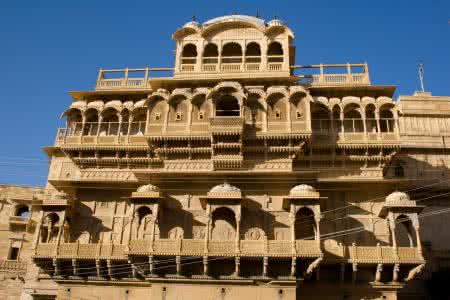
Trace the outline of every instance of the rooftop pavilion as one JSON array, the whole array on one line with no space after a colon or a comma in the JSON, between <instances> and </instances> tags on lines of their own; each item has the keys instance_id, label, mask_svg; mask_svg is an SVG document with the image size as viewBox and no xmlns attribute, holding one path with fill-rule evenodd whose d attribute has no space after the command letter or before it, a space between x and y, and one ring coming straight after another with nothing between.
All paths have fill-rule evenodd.
<instances>
[{"instance_id":1,"label":"rooftop pavilion","mask_svg":"<svg viewBox=\"0 0 450 300\"><path fill-rule=\"evenodd\" d=\"M354 64L330 64L296 65L295 58L294 34L290 28L280 20L276 19L268 21L254 17L242 15L230 15L211 19L203 23L195 21L188 22L174 32L172 36L176 43L175 66L171 68L148 67L142 68L110 69L99 69L96 85L96 90L133 90L158 88L161 81L167 81L174 80L181 83L186 80L202 82L220 79L258 79L262 81L275 79L286 80L307 86L370 86L369 71L366 63Z\"/></svg>"}]
</instances>

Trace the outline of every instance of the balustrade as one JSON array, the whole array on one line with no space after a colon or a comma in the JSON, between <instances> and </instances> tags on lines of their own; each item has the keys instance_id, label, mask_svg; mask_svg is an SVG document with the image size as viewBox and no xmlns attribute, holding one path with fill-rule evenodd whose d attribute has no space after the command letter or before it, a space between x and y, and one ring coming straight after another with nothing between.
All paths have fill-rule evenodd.
<instances>
[{"instance_id":1,"label":"balustrade","mask_svg":"<svg viewBox=\"0 0 450 300\"><path fill-rule=\"evenodd\" d=\"M369 119L350 118L342 120L320 119L312 119L311 121L313 134L327 136L331 139L335 139L339 142L382 142L387 140L394 141L398 139L397 135L395 132L395 119L391 118ZM364 129L364 121L366 125Z\"/></svg>"},{"instance_id":2,"label":"balustrade","mask_svg":"<svg viewBox=\"0 0 450 300\"><path fill-rule=\"evenodd\" d=\"M239 256L254 256L287 257L294 255L298 257L324 257L333 260L348 260L365 263L391 263L395 262L420 263L424 260L418 248L412 247L367 246L345 245L329 245L325 243L322 247L317 240L298 240L294 242L287 240L241 240L238 249L234 240L209 240L207 252L205 252L205 239L158 239L152 243L151 240L131 240L128 247L123 244L94 244L62 243L58 245L54 243L42 243L37 245L35 252L35 258L45 258L50 259L54 257L87 259L108 258L115 258L126 259L127 255L176 255L191 256L209 254L207 255L235 256L238 250ZM153 244L153 249L149 246Z\"/></svg>"},{"instance_id":3,"label":"balustrade","mask_svg":"<svg viewBox=\"0 0 450 300\"><path fill-rule=\"evenodd\" d=\"M132 123L124 122L84 122L86 123L78 122L70 123L67 128L58 128L57 136L55 140L56 144L85 143L117 143L118 141L117 137L128 136L144 136L146 131L146 121L137 121Z\"/></svg>"}]
</instances>

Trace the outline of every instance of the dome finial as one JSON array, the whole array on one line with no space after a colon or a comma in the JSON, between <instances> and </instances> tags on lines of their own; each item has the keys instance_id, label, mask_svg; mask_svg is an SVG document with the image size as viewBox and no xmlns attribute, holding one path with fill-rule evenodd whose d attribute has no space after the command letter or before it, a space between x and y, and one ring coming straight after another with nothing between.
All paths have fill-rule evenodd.
<instances>
[{"instance_id":1,"label":"dome finial","mask_svg":"<svg viewBox=\"0 0 450 300\"><path fill-rule=\"evenodd\" d=\"M198 21L196 19L196 17L194 14L192 17L192 21L194 22Z\"/></svg>"}]
</instances>

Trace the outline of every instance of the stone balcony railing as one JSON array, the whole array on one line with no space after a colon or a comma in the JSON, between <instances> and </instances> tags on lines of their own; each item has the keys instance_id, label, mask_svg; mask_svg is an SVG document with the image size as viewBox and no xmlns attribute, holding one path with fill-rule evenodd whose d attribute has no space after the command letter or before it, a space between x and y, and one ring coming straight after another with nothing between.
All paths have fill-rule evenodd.
<instances>
[{"instance_id":1,"label":"stone balcony railing","mask_svg":"<svg viewBox=\"0 0 450 300\"><path fill-rule=\"evenodd\" d=\"M0 260L0 273L9 274L16 276L23 275L26 273L27 267L27 263L23 261L13 260Z\"/></svg>"},{"instance_id":2,"label":"stone balcony railing","mask_svg":"<svg viewBox=\"0 0 450 300\"><path fill-rule=\"evenodd\" d=\"M244 118L237 116L236 117L230 116L215 116L217 117L210 118L210 132L214 134L240 134L243 132L244 124Z\"/></svg>"},{"instance_id":3,"label":"stone balcony railing","mask_svg":"<svg viewBox=\"0 0 450 300\"><path fill-rule=\"evenodd\" d=\"M387 263L399 263L416 264L423 263L424 259L418 248L402 247L395 248L387 246L349 246L343 245L327 246L326 244L320 245L314 240L298 240L294 243L290 241L268 240L241 240L237 250L235 241L208 241L208 245L205 249L205 240L195 239L184 239L174 240L163 239L152 242L148 240L132 240L129 245L95 244L63 243L59 244L38 244L34 255L34 259L49 259L53 258L70 259L117 259L126 260L128 255L139 256L157 255L164 256L222 256L261 257L265 256L272 257L290 257L294 256L308 258L324 256L325 259L333 261L347 261L370 264Z\"/></svg>"},{"instance_id":4,"label":"stone balcony railing","mask_svg":"<svg viewBox=\"0 0 450 300\"><path fill-rule=\"evenodd\" d=\"M392 118L383 118L379 119L344 119L343 124L342 125L340 120L332 121L328 119L312 119L312 131L316 143L361 144L381 144L386 145L393 144L397 145L400 144L400 136L396 128L396 120ZM365 127L363 122L367 125ZM376 128L379 127L380 131Z\"/></svg>"},{"instance_id":5,"label":"stone balcony railing","mask_svg":"<svg viewBox=\"0 0 450 300\"><path fill-rule=\"evenodd\" d=\"M370 85L369 73L367 64L319 64L321 65L297 66L291 66L292 71L298 78L300 83L312 86L347 86ZM343 72L338 73L335 71L344 69ZM315 74L316 71L320 74ZM309 75L310 72L314 74Z\"/></svg>"},{"instance_id":6,"label":"stone balcony railing","mask_svg":"<svg viewBox=\"0 0 450 300\"><path fill-rule=\"evenodd\" d=\"M106 90L129 89L147 89L151 87L150 79L170 78L174 70L173 68L142 68L140 69L128 69L106 70L101 70L100 68L96 85L96 90ZM161 74L161 72L170 73L166 76L152 76L154 72ZM106 75L112 75L117 78L107 78ZM142 73L144 77L131 77L134 75L140 76Z\"/></svg>"},{"instance_id":7,"label":"stone balcony railing","mask_svg":"<svg viewBox=\"0 0 450 300\"><path fill-rule=\"evenodd\" d=\"M72 123L68 128L59 128L56 135L55 144L57 146L65 145L90 144L108 145L146 143L145 132L146 122L141 121L141 122L124 123L114 122L104 122L106 123L88 122L84 123L78 122Z\"/></svg>"},{"instance_id":8,"label":"stone balcony railing","mask_svg":"<svg viewBox=\"0 0 450 300\"><path fill-rule=\"evenodd\" d=\"M300 84L304 84L312 86L341 86L370 85L369 73L367 64L338 64L299 66L289 66L282 60L286 59L282 56L270 56L266 61L260 58L259 61L253 57L225 57L220 60L216 57L212 58L204 58L198 62L186 61L182 61L176 70L173 68L151 68L129 69L100 70L96 84L96 90L124 90L148 89L152 88L152 79L172 79L175 71L175 77L179 77L189 79L195 74L204 78L215 78L221 74L228 75L242 74L239 76L254 76L256 73L261 74L265 73L271 76L284 75L290 73L298 78ZM154 76L154 73L162 74L168 72L167 76ZM345 72L338 72L340 69L345 69Z\"/></svg>"}]
</instances>

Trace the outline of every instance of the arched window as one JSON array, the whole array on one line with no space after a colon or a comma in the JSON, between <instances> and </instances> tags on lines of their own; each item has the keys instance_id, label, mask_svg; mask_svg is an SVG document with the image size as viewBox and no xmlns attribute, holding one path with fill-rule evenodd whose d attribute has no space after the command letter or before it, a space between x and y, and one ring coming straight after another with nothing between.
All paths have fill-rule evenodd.
<instances>
[{"instance_id":1,"label":"arched window","mask_svg":"<svg viewBox=\"0 0 450 300\"><path fill-rule=\"evenodd\" d=\"M127 135L128 133L129 123L130 113L128 109L123 109L121 112L122 121L120 129L120 135Z\"/></svg>"},{"instance_id":2,"label":"arched window","mask_svg":"<svg viewBox=\"0 0 450 300\"><path fill-rule=\"evenodd\" d=\"M152 213L151 209L149 207L145 206L141 206L137 211L137 214L139 219L139 223L141 223L144 218L151 215Z\"/></svg>"},{"instance_id":3,"label":"arched window","mask_svg":"<svg viewBox=\"0 0 450 300\"><path fill-rule=\"evenodd\" d=\"M222 51L222 63L241 63L242 61L242 50L241 46L237 43L232 42L224 45Z\"/></svg>"},{"instance_id":4,"label":"arched window","mask_svg":"<svg viewBox=\"0 0 450 300\"><path fill-rule=\"evenodd\" d=\"M225 207L222 207L215 209L212 215L212 222L211 235L212 239L219 240L234 240L236 233L236 221L234 212L230 209Z\"/></svg>"},{"instance_id":5,"label":"arched window","mask_svg":"<svg viewBox=\"0 0 450 300\"><path fill-rule=\"evenodd\" d=\"M411 219L407 216L405 215L401 215L396 218L395 234L397 242L397 246L402 247L414 247L416 244L416 238Z\"/></svg>"},{"instance_id":6,"label":"arched window","mask_svg":"<svg viewBox=\"0 0 450 300\"><path fill-rule=\"evenodd\" d=\"M361 114L358 109L359 107L355 104L348 104L344 109L344 132L347 133L359 133L364 131L363 123L362 121Z\"/></svg>"},{"instance_id":7,"label":"arched window","mask_svg":"<svg viewBox=\"0 0 450 300\"><path fill-rule=\"evenodd\" d=\"M314 214L309 208L303 207L297 212L295 220L295 239L297 240L301 239L314 240L315 238L315 223Z\"/></svg>"},{"instance_id":8,"label":"arched window","mask_svg":"<svg viewBox=\"0 0 450 300\"><path fill-rule=\"evenodd\" d=\"M268 58L268 62L283 62L283 52L282 45L278 42L273 42L269 44L267 52Z\"/></svg>"},{"instance_id":9,"label":"arched window","mask_svg":"<svg viewBox=\"0 0 450 300\"><path fill-rule=\"evenodd\" d=\"M71 108L66 114L67 118L67 123L66 121L67 127L67 131L66 135L70 136L73 135L79 135L81 134L82 122L82 115L81 111L75 108Z\"/></svg>"},{"instance_id":10,"label":"arched window","mask_svg":"<svg viewBox=\"0 0 450 300\"><path fill-rule=\"evenodd\" d=\"M117 109L109 108L102 112L102 122L101 122L99 135L117 135L118 133L119 122Z\"/></svg>"},{"instance_id":11,"label":"arched window","mask_svg":"<svg viewBox=\"0 0 450 300\"><path fill-rule=\"evenodd\" d=\"M188 43L190 44L186 44L183 48L181 56L181 63L184 64L194 64L196 63L197 51L196 47L194 44Z\"/></svg>"},{"instance_id":12,"label":"arched window","mask_svg":"<svg viewBox=\"0 0 450 300\"><path fill-rule=\"evenodd\" d=\"M57 226L60 220L58 215L55 213L50 213L50 214L46 216L43 222L43 227L44 225L45 229L41 230L41 241L45 243L54 242L55 242L58 234L58 230Z\"/></svg>"},{"instance_id":13,"label":"arched window","mask_svg":"<svg viewBox=\"0 0 450 300\"><path fill-rule=\"evenodd\" d=\"M217 45L213 43L210 43L205 46L203 54L203 64L217 64L218 62L218 56L219 54Z\"/></svg>"},{"instance_id":14,"label":"arched window","mask_svg":"<svg viewBox=\"0 0 450 300\"><path fill-rule=\"evenodd\" d=\"M19 206L16 210L15 216L18 216L24 218L29 218L30 214L30 212L28 206Z\"/></svg>"},{"instance_id":15,"label":"arched window","mask_svg":"<svg viewBox=\"0 0 450 300\"><path fill-rule=\"evenodd\" d=\"M365 107L366 123L366 127L367 133L376 133L377 131L377 127L375 115L375 107L373 104L369 104Z\"/></svg>"},{"instance_id":16,"label":"arched window","mask_svg":"<svg viewBox=\"0 0 450 300\"><path fill-rule=\"evenodd\" d=\"M217 101L216 106L216 116L240 116L240 108L238 100L234 97L230 95L224 95Z\"/></svg>"},{"instance_id":17,"label":"arched window","mask_svg":"<svg viewBox=\"0 0 450 300\"><path fill-rule=\"evenodd\" d=\"M315 133L324 133L324 134L329 132L331 126L330 122L331 122L328 108L323 105L319 103L313 103L311 106L311 116L312 128Z\"/></svg>"},{"instance_id":18,"label":"arched window","mask_svg":"<svg viewBox=\"0 0 450 300\"><path fill-rule=\"evenodd\" d=\"M385 109L380 111L380 131L383 132L394 132L394 119L392 111L389 109Z\"/></svg>"},{"instance_id":19,"label":"arched window","mask_svg":"<svg viewBox=\"0 0 450 300\"><path fill-rule=\"evenodd\" d=\"M95 109L91 108L86 111L85 112L85 121L83 135L96 136L98 133L99 126L98 122L99 118L98 111Z\"/></svg>"},{"instance_id":20,"label":"arched window","mask_svg":"<svg viewBox=\"0 0 450 300\"><path fill-rule=\"evenodd\" d=\"M130 131L130 135L144 135L145 133L145 129L147 116L147 112L145 108L138 108L132 112L133 118L133 122L129 125L131 126Z\"/></svg>"},{"instance_id":21,"label":"arched window","mask_svg":"<svg viewBox=\"0 0 450 300\"><path fill-rule=\"evenodd\" d=\"M245 54L245 59L246 63L260 63L261 61L261 53L260 46L259 44L255 42L250 42L252 43L247 44Z\"/></svg>"}]
</instances>

